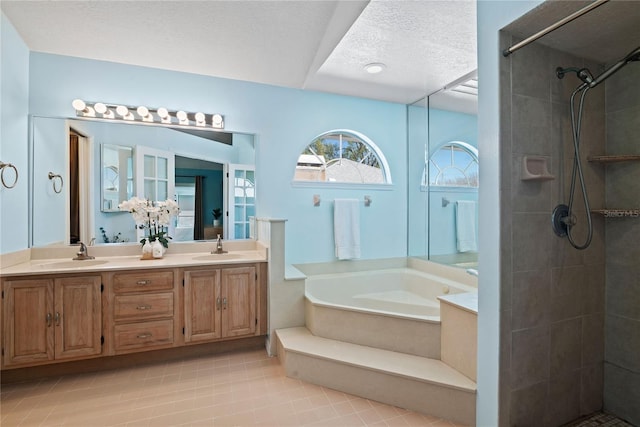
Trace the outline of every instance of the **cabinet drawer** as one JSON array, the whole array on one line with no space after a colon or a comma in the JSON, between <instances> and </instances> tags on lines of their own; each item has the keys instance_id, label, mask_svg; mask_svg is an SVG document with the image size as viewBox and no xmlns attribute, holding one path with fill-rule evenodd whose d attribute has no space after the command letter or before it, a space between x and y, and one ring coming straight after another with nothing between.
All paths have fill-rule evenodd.
<instances>
[{"instance_id":1,"label":"cabinet drawer","mask_svg":"<svg viewBox=\"0 0 640 427\"><path fill-rule=\"evenodd\" d=\"M172 271L164 271L158 272L146 271L148 272L124 273L114 273L112 286L115 293L125 293L173 289L174 283L174 276Z\"/></svg>"},{"instance_id":2,"label":"cabinet drawer","mask_svg":"<svg viewBox=\"0 0 640 427\"><path fill-rule=\"evenodd\" d=\"M173 292L167 292L165 293L137 294L135 295L116 295L114 299L114 320L131 319L146 319L156 317L169 316L173 316Z\"/></svg>"},{"instance_id":3,"label":"cabinet drawer","mask_svg":"<svg viewBox=\"0 0 640 427\"><path fill-rule=\"evenodd\" d=\"M174 339L173 334L173 320L163 320L161 321L152 321L132 324L118 325L114 326L114 347L116 352L172 344Z\"/></svg>"}]
</instances>

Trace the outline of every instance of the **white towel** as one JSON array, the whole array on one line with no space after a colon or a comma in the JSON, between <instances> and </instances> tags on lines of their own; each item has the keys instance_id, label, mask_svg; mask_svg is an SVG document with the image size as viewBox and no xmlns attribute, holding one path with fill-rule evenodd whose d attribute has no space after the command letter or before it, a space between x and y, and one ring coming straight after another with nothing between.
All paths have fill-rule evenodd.
<instances>
[{"instance_id":1,"label":"white towel","mask_svg":"<svg viewBox=\"0 0 640 427\"><path fill-rule=\"evenodd\" d=\"M359 212L359 200L355 199L335 199L334 204L334 229L335 249L336 257L341 260L360 258L360 235Z\"/></svg>"},{"instance_id":2,"label":"white towel","mask_svg":"<svg viewBox=\"0 0 640 427\"><path fill-rule=\"evenodd\" d=\"M458 252L462 252L477 251L476 224L476 201L471 201L460 200L456 202L456 240Z\"/></svg>"}]
</instances>

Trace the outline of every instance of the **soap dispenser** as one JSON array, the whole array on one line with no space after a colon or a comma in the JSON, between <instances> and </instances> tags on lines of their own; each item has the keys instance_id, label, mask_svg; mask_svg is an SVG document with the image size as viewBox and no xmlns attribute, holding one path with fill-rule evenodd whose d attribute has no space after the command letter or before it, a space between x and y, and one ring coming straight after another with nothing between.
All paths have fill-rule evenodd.
<instances>
[{"instance_id":1,"label":"soap dispenser","mask_svg":"<svg viewBox=\"0 0 640 427\"><path fill-rule=\"evenodd\" d=\"M142 260L146 260L153 259L153 249L151 244L149 240L147 239L146 238L145 242L142 247L142 254L141 258Z\"/></svg>"}]
</instances>

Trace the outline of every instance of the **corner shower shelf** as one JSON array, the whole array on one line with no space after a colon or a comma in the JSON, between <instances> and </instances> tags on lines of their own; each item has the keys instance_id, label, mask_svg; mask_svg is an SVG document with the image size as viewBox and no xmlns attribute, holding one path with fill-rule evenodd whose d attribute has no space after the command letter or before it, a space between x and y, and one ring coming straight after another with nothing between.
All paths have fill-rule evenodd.
<instances>
[{"instance_id":1,"label":"corner shower shelf","mask_svg":"<svg viewBox=\"0 0 640 427\"><path fill-rule=\"evenodd\" d=\"M600 156L589 156L588 161L592 162L609 163L613 163L629 161L640 161L640 155L602 155Z\"/></svg>"},{"instance_id":2,"label":"corner shower shelf","mask_svg":"<svg viewBox=\"0 0 640 427\"><path fill-rule=\"evenodd\" d=\"M606 218L640 218L640 209L594 209L590 211L593 213L602 215Z\"/></svg>"}]
</instances>

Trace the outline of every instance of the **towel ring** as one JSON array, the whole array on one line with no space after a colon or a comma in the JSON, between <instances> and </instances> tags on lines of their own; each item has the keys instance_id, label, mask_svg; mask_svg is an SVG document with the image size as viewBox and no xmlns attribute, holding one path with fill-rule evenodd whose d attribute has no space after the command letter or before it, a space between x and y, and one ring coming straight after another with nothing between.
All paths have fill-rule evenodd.
<instances>
[{"instance_id":1,"label":"towel ring","mask_svg":"<svg viewBox=\"0 0 640 427\"><path fill-rule=\"evenodd\" d=\"M63 178L58 174L54 174L53 172L49 172L48 174L48 178L53 181L52 182L54 192L58 194L61 193L63 186ZM59 189L56 185L56 178L60 180L60 186Z\"/></svg>"},{"instance_id":2,"label":"towel ring","mask_svg":"<svg viewBox=\"0 0 640 427\"><path fill-rule=\"evenodd\" d=\"M13 164L9 163L5 163L0 161L0 181L5 188L10 189L14 188L17 183L19 174L17 169ZM9 185L6 183L4 175L5 171L8 167L14 170L15 177L14 180L13 184Z\"/></svg>"}]
</instances>

